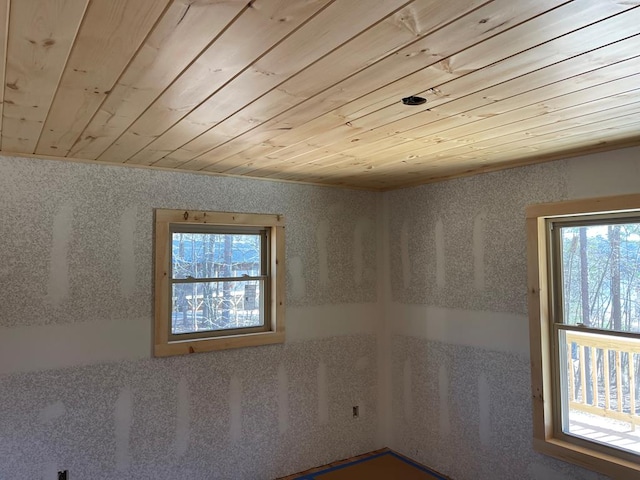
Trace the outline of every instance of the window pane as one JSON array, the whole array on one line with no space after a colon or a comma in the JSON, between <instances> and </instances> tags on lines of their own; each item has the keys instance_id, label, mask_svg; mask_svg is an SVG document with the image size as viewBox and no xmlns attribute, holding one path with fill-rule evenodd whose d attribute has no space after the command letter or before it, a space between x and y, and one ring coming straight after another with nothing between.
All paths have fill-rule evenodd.
<instances>
[{"instance_id":1,"label":"window pane","mask_svg":"<svg viewBox=\"0 0 640 480\"><path fill-rule=\"evenodd\" d=\"M261 305L263 286L263 280L252 280L250 281L233 281L202 283L182 283L173 285L172 306L172 334L193 333L203 331L211 331L262 326L264 322Z\"/></svg>"},{"instance_id":2,"label":"window pane","mask_svg":"<svg viewBox=\"0 0 640 480\"><path fill-rule=\"evenodd\" d=\"M640 392L637 380L640 374L640 340L607 336L583 332L559 331L560 364L566 366L560 369L562 392L562 423L564 433L636 453L640 453L640 430L634 427L640 424L638 402Z\"/></svg>"},{"instance_id":3,"label":"window pane","mask_svg":"<svg viewBox=\"0 0 640 480\"><path fill-rule=\"evenodd\" d=\"M562 279L564 316L563 323L572 324L583 324L590 327L622 331L640 332L640 223L561 227Z\"/></svg>"},{"instance_id":4,"label":"window pane","mask_svg":"<svg viewBox=\"0 0 640 480\"><path fill-rule=\"evenodd\" d=\"M257 276L261 275L261 234L229 234L195 233L172 233L172 275L174 279L197 278L213 278L240 277L244 275Z\"/></svg>"}]
</instances>

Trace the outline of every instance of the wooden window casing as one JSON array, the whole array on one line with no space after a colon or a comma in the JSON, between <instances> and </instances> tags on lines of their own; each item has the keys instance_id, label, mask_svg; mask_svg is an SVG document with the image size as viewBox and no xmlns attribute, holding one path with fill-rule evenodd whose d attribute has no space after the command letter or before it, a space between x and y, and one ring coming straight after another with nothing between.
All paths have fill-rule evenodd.
<instances>
[{"instance_id":1,"label":"wooden window casing","mask_svg":"<svg viewBox=\"0 0 640 480\"><path fill-rule=\"evenodd\" d=\"M630 217L637 217L640 211L640 195L617 196L534 205L527 208L526 215L528 266L528 299L530 338L530 353L533 408L533 445L535 450L554 457L615 478L640 478L640 456L621 451L563 433L560 423L559 374L556 367L557 361L554 351L554 315L557 315L554 288L554 279L552 252L549 230L549 221L592 215L613 215L626 214Z\"/></svg>"},{"instance_id":2,"label":"wooden window casing","mask_svg":"<svg viewBox=\"0 0 640 480\"><path fill-rule=\"evenodd\" d=\"M155 302L154 355L159 357L234 348L283 343L285 339L285 316L284 307L285 267L284 218L280 215L174 210L155 210ZM264 274L264 289L262 296L263 325L255 327L208 331L189 334L172 334L172 284L177 282L172 277L172 232L189 232L217 234L227 232L231 234L258 233L265 236L261 251L261 275Z\"/></svg>"}]
</instances>

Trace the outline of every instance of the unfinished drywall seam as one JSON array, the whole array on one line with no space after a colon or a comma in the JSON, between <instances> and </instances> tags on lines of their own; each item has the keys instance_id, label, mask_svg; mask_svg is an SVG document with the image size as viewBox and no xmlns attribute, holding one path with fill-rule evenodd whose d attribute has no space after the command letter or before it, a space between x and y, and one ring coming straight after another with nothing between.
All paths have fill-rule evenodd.
<instances>
[{"instance_id":1,"label":"unfinished drywall seam","mask_svg":"<svg viewBox=\"0 0 640 480\"><path fill-rule=\"evenodd\" d=\"M133 421L133 395L130 387L126 387L121 390L115 405L114 420L115 420L116 466L116 470L123 472L127 471L131 465L130 444L130 434Z\"/></svg>"},{"instance_id":2,"label":"unfinished drywall seam","mask_svg":"<svg viewBox=\"0 0 640 480\"><path fill-rule=\"evenodd\" d=\"M327 220L320 221L316 230L316 236L318 255L318 270L320 286L324 288L328 287L329 283L328 249L328 241L330 233L330 228Z\"/></svg>"},{"instance_id":3,"label":"unfinished drywall seam","mask_svg":"<svg viewBox=\"0 0 640 480\"><path fill-rule=\"evenodd\" d=\"M304 298L306 291L306 287L303 262L300 256L295 256L287 261L287 266L291 280L291 290L289 293L292 299L299 299Z\"/></svg>"},{"instance_id":4,"label":"unfinished drywall seam","mask_svg":"<svg viewBox=\"0 0 640 480\"><path fill-rule=\"evenodd\" d=\"M485 237L486 219L487 217L486 212L482 212L474 218L473 229L473 256L474 278L474 288L482 292L485 288Z\"/></svg>"},{"instance_id":5,"label":"unfinished drywall seam","mask_svg":"<svg viewBox=\"0 0 640 480\"><path fill-rule=\"evenodd\" d=\"M324 362L320 362L317 373L318 399L318 421L320 425L325 425L329 423L328 379L327 368L326 364Z\"/></svg>"},{"instance_id":6,"label":"unfinished drywall seam","mask_svg":"<svg viewBox=\"0 0 640 480\"><path fill-rule=\"evenodd\" d=\"M230 380L229 395L230 421L230 437L232 442L239 442L242 437L242 385L240 379L236 376L232 376Z\"/></svg>"},{"instance_id":7,"label":"unfinished drywall seam","mask_svg":"<svg viewBox=\"0 0 640 480\"><path fill-rule=\"evenodd\" d=\"M125 298L129 298L135 293L136 277L135 250L134 251L135 239L135 232L137 220L137 208L133 206L127 208L122 215L120 221L120 267L121 277L120 285L121 295Z\"/></svg>"},{"instance_id":8,"label":"unfinished drywall seam","mask_svg":"<svg viewBox=\"0 0 640 480\"><path fill-rule=\"evenodd\" d=\"M436 284L438 288L444 288L446 283L445 268L445 249L444 226L442 220L438 219L435 226L435 239L436 261Z\"/></svg>"},{"instance_id":9,"label":"unfinished drywall seam","mask_svg":"<svg viewBox=\"0 0 640 480\"><path fill-rule=\"evenodd\" d=\"M438 372L438 384L439 406L439 433L441 437L445 437L449 436L451 432L451 428L449 406L449 377L446 365L444 364L440 364Z\"/></svg>"},{"instance_id":10,"label":"unfinished drywall seam","mask_svg":"<svg viewBox=\"0 0 640 480\"><path fill-rule=\"evenodd\" d=\"M176 429L175 452L177 457L179 458L185 455L188 449L190 430L190 394L187 379L183 377L179 381L177 389L177 410Z\"/></svg>"},{"instance_id":11,"label":"unfinished drywall seam","mask_svg":"<svg viewBox=\"0 0 640 480\"><path fill-rule=\"evenodd\" d=\"M391 302L390 255L390 241L387 233L390 218L389 209L389 203L386 195L380 195L377 200L377 238L376 242L377 260L377 295L379 307L377 311L377 369L378 373L377 404L378 425L377 438L379 447L392 446L393 442L392 367L391 342L391 326L389 320L391 313L389 309Z\"/></svg>"},{"instance_id":12,"label":"unfinished drywall seam","mask_svg":"<svg viewBox=\"0 0 640 480\"><path fill-rule=\"evenodd\" d=\"M479 414L479 432L481 444L488 447L491 446L491 420L490 415L491 397L490 386L486 375L483 371L479 376L478 381Z\"/></svg>"},{"instance_id":13,"label":"unfinished drywall seam","mask_svg":"<svg viewBox=\"0 0 640 480\"><path fill-rule=\"evenodd\" d=\"M408 357L404 362L403 371L403 396L404 418L407 423L411 423L414 415L413 408L412 374L412 368L411 361Z\"/></svg>"},{"instance_id":14,"label":"unfinished drywall seam","mask_svg":"<svg viewBox=\"0 0 640 480\"><path fill-rule=\"evenodd\" d=\"M278 367L277 375L278 391L278 419L279 433L282 434L286 432L289 428L289 406L288 383L288 379L285 366L282 362Z\"/></svg>"},{"instance_id":15,"label":"unfinished drywall seam","mask_svg":"<svg viewBox=\"0 0 640 480\"><path fill-rule=\"evenodd\" d=\"M411 279L411 269L409 247L409 225L407 220L405 220L402 225L400 235L400 246L401 260L403 284L404 288L407 289L410 287Z\"/></svg>"},{"instance_id":16,"label":"unfinished drywall seam","mask_svg":"<svg viewBox=\"0 0 640 480\"><path fill-rule=\"evenodd\" d=\"M50 261L49 278L47 292L47 301L54 306L59 306L69 294L69 264L68 255L72 232L73 208L72 204L65 204L59 209L54 218L53 225L53 233L52 244L50 254Z\"/></svg>"}]
</instances>

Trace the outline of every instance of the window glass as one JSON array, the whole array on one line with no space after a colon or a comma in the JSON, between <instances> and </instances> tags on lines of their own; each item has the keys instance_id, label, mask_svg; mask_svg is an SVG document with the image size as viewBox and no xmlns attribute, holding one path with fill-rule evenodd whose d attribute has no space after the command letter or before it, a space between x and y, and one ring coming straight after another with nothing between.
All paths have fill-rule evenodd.
<instances>
[{"instance_id":1,"label":"window glass","mask_svg":"<svg viewBox=\"0 0 640 480\"><path fill-rule=\"evenodd\" d=\"M561 319L562 323L573 325L582 325L595 328L631 332L640 332L640 223L599 224L582 226L567 226L561 227L563 313Z\"/></svg>"}]
</instances>

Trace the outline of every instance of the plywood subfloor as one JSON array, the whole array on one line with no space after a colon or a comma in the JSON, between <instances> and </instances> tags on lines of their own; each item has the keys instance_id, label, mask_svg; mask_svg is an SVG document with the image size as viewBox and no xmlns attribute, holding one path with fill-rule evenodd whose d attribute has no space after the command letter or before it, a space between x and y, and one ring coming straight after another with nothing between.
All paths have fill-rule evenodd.
<instances>
[{"instance_id":1,"label":"plywood subfloor","mask_svg":"<svg viewBox=\"0 0 640 480\"><path fill-rule=\"evenodd\" d=\"M387 449L378 451L338 462L287 477L279 480L448 480L447 478L405 457Z\"/></svg>"}]
</instances>

